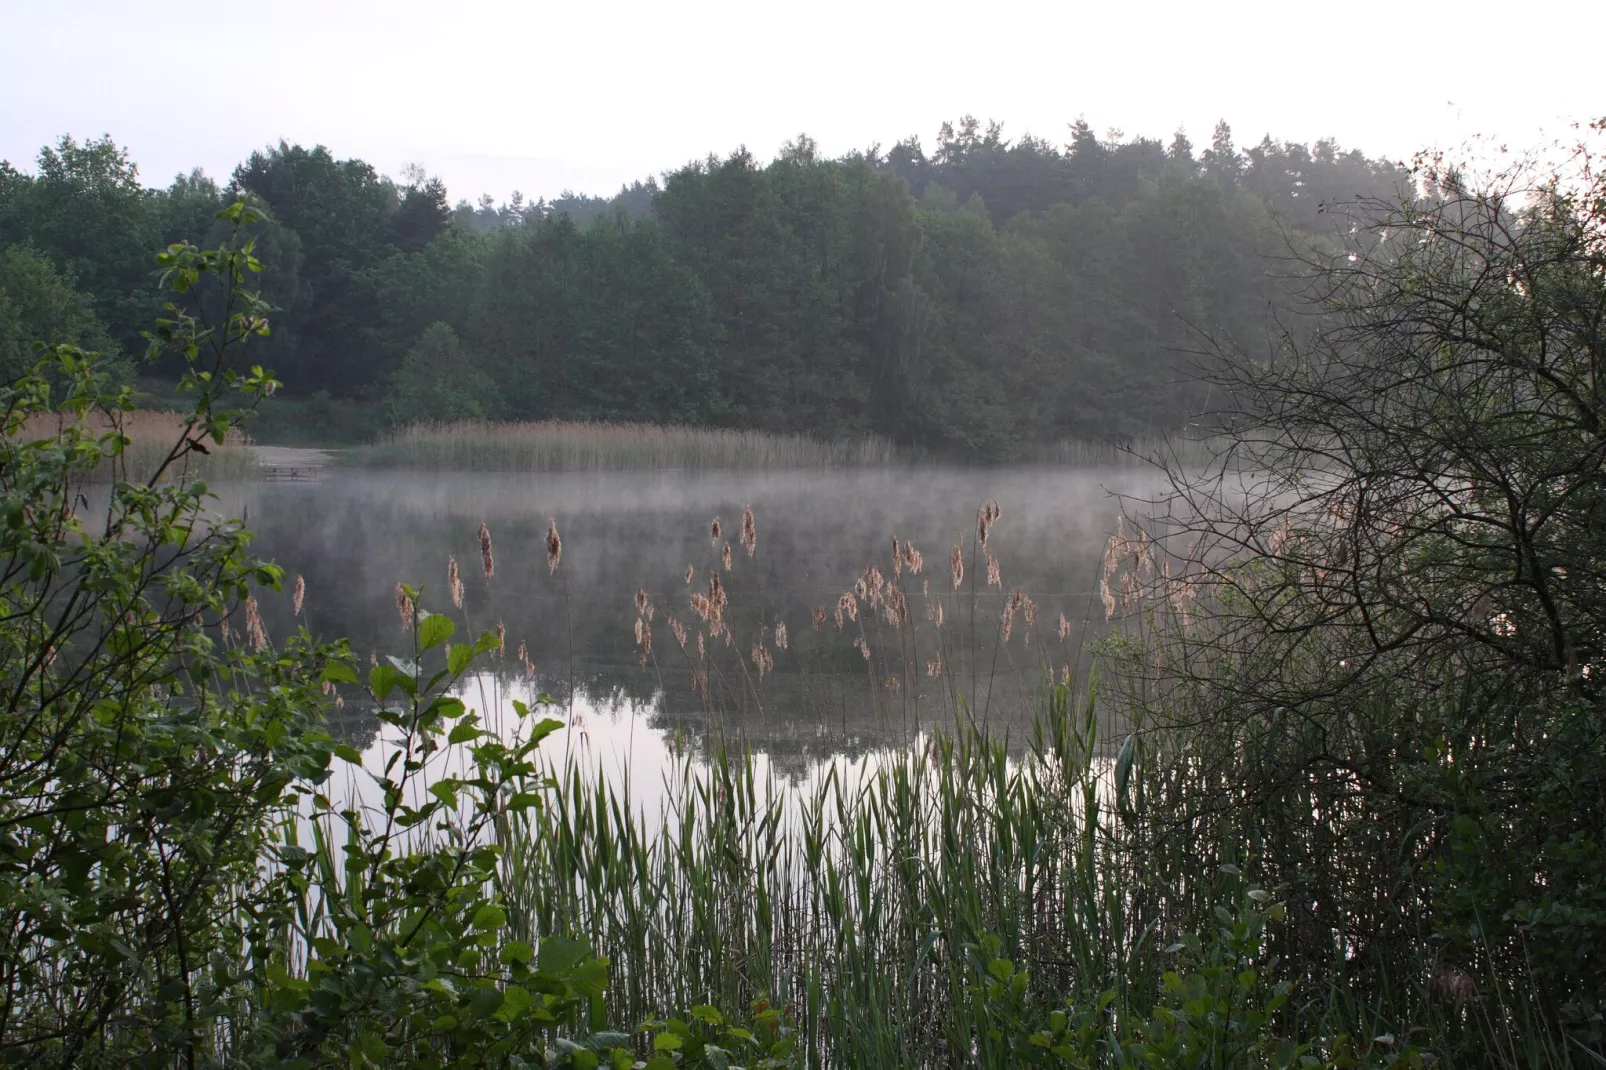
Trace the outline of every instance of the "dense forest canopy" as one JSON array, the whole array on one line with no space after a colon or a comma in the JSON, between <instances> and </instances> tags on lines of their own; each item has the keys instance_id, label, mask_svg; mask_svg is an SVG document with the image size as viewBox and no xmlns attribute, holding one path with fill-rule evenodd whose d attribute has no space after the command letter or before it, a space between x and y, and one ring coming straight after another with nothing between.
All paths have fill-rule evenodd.
<instances>
[{"instance_id":1,"label":"dense forest canopy","mask_svg":"<svg viewBox=\"0 0 1606 1070\"><path fill-rule=\"evenodd\" d=\"M640 420L837 434L875 433L953 455L1004 460L1065 437L1117 440L1178 427L1202 406L1187 369L1206 337L1253 352L1271 342L1269 310L1283 294L1271 260L1292 233L1321 239L1335 228L1321 206L1409 183L1406 168L1322 141L1312 146L1271 140L1240 150L1224 122L1201 151L1180 131L1168 143L1072 123L1064 146L969 119L942 127L930 152L915 138L830 160L802 136L766 164L744 149L693 163L605 198L568 193L556 200L451 202L444 184L415 167L393 180L366 162L284 142L252 154L223 185L196 171L159 190L145 187L129 154L108 137L43 148L31 173L0 162L0 361L13 372L36 336L138 353L159 299L149 249L186 238L210 242L218 209L239 192L261 198L272 218L257 233L269 300L279 309L261 357L296 393L373 402L393 421L464 417Z\"/></svg>"}]
</instances>

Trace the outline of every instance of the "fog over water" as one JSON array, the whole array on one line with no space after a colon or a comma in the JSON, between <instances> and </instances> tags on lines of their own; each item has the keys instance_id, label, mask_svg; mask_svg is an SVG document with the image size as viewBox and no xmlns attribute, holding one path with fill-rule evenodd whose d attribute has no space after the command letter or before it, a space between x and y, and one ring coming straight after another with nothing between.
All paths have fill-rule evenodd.
<instances>
[{"instance_id":1,"label":"fog over water","mask_svg":"<svg viewBox=\"0 0 1606 1070\"><path fill-rule=\"evenodd\" d=\"M602 750L641 733L697 737L716 724L799 772L824 756L902 744L930 725L952 720L956 690L982 718L1020 720L1028 714L1044 676L1087 661L1083 638L1095 638L1105 617L1096 593L1102 556L1123 495L1145 496L1156 489L1155 475L1143 469L957 468L917 467L874 470L504 474L331 470L318 482L270 482L221 486L221 510L245 517L257 536L255 549L287 570L286 593L262 599L269 633L280 639L291 629L289 589L299 573L306 581L305 617L319 638L349 637L357 658L408 652L393 593L398 580L425 587L424 606L449 613L473 632L505 626L508 648L495 673L512 690L527 688L515 651L526 644L539 688L549 691ZM734 643L710 642L709 700L705 703L691 683L699 620L688 604L692 591L706 591L709 570L717 569L728 593ZM912 630L891 628L867 606L840 631L831 616L838 600L873 564L907 593ZM991 499L1003 510L988 543L1000 563L1002 585L990 587L973 546L977 508ZM1006 593L1019 588L1039 607L1034 628L1018 616L1008 645L999 643L999 618ZM635 636L637 587L653 602L653 657L642 667ZM922 573L893 576L891 536L913 543L925 558ZM741 511L750 504L757 522L757 553L750 558L737 540ZM455 555L467 590L463 612L451 607L446 562ZM484 579L476 535L482 521L494 537L495 573ZM552 520L564 541L561 567L549 573L543 540ZM774 659L774 671L758 681L750 653L761 632ZM948 554L964 537L966 580L954 592ZM717 515L733 552L728 573L709 528ZM347 730L366 739L373 724L357 710ZM687 653L674 642L670 616L688 628ZM926 670L940 652L947 689ZM776 649L775 622L787 625L787 650ZM1073 626L1065 643L1057 635L1061 612ZM817 606L827 612L823 628L812 626ZM940 631L932 619L939 602L945 619Z\"/></svg>"}]
</instances>

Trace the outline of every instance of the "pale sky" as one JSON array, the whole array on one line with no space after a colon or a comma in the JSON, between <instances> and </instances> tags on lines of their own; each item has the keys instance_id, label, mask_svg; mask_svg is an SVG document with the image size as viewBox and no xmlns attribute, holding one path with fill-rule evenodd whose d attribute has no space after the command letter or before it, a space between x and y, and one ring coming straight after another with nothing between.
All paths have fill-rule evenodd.
<instances>
[{"instance_id":1,"label":"pale sky","mask_svg":"<svg viewBox=\"0 0 1606 1070\"><path fill-rule=\"evenodd\" d=\"M1256 0L1101 2L815 0L792 4L715 0L578 2L307 0L182 4L121 0L0 0L0 158L29 170L40 146L66 132L82 138L107 133L130 150L150 185L198 165L221 181L248 152L283 138L365 159L393 177L412 161L445 178L452 198L615 191L620 184L744 144L764 160L800 131L812 135L829 156L918 134L929 150L940 122L969 113L1059 142L1079 114L1094 126L1167 139L1180 124L1203 147L1217 118L1227 118L1241 147L1269 132L1288 141L1335 137L1342 145L1398 158L1484 133L1523 147L1566 133L1570 121L1606 116L1606 89L1597 54L1606 35L1606 0L1531 0L1527 3Z\"/></svg>"}]
</instances>

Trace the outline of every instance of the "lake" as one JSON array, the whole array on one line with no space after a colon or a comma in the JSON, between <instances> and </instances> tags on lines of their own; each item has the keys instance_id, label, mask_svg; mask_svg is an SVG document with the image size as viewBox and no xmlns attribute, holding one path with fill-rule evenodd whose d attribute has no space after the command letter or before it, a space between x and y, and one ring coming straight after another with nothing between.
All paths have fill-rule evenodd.
<instances>
[{"instance_id":1,"label":"lake","mask_svg":"<svg viewBox=\"0 0 1606 1070\"><path fill-rule=\"evenodd\" d=\"M980 719L1013 725L1027 720L1047 677L1082 668L1106 617L1097 590L1108 536L1116 528L1120 495L1145 497L1158 491L1157 477L1145 468L909 468L731 472L448 473L330 468L318 480L221 485L221 508L247 519L260 553L286 568L286 593L262 600L268 632L277 639L293 628L289 593L298 574L306 578L305 622L320 638L348 637L359 659L409 652L394 596L397 580L424 587L424 606L456 617L460 636L502 626L507 648L490 668L509 694L546 691L593 746L609 751L704 737L717 724L786 772L803 773L823 759L906 744L927 727L951 722L962 702ZM1001 509L987 546L998 562L999 582L989 586L985 553L975 546L978 507L993 500ZM708 595L711 572L729 601L716 635L692 607L692 594ZM644 664L637 638L638 588L650 602L652 649ZM924 567L892 567L892 536L918 549ZM483 576L477 532L483 522L494 541L494 576ZM451 605L447 559L457 560L465 594L461 611ZM756 554L742 548L738 530L746 506L755 514ZM562 564L549 571L545 539L551 522L562 535ZM347 733L371 741L372 719L348 708ZM1019 602L1005 643L1000 624L1006 602L1017 589L1036 607ZM962 539L965 580L954 590L949 552ZM837 603L865 579L853 600L859 618L836 621ZM671 618L685 628L686 648L677 643ZM722 540L710 538L713 518L721 521Z\"/></svg>"}]
</instances>

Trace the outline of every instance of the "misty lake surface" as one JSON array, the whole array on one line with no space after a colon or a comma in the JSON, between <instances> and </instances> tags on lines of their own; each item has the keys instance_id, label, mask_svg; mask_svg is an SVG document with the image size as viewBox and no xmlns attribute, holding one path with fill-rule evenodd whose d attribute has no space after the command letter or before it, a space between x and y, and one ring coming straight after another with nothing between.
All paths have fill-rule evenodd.
<instances>
[{"instance_id":1,"label":"misty lake surface","mask_svg":"<svg viewBox=\"0 0 1606 1070\"><path fill-rule=\"evenodd\" d=\"M717 727L789 775L805 775L819 763L908 745L926 728L951 722L962 699L979 719L1024 725L1048 675L1087 665L1087 647L1104 629L1104 608L1097 593L1104 551L1125 497L1146 498L1159 490L1155 474L1142 468L904 468L731 472L455 473L329 468L319 480L220 485L220 509L244 517L257 536L254 550L286 569L286 590L263 597L262 613L275 640L293 630L289 593L298 574L306 580L304 620L319 638L348 637L358 660L411 651L395 603L397 580L424 588L423 605L456 618L460 638L502 626L507 650L464 696L471 703L505 708L510 698L550 693L573 740L617 762L661 765L681 740L698 740ZM895 628L868 601L838 629L835 608L873 565L907 597L909 625ZM732 641L709 639L690 597L705 592L716 571L728 596ZM974 547L977 509L995 499L1003 513L989 537L1002 582L988 586L985 558ZM1017 612L1007 644L999 633L1004 600L1018 588L1036 604L1034 625ZM636 634L638 588L652 603L652 651L644 666ZM918 547L924 568L894 574L892 536ZM751 506L756 520L757 554L748 555L737 538L743 508ZM344 732L371 743L375 722L349 706ZM476 536L483 522L494 540L494 576L485 578ZM545 542L549 521L562 533L562 564L549 572ZM452 608L447 575L454 556L466 590L463 610ZM950 551L963 539L965 578L957 592L951 578ZM752 651L762 641L774 668L759 679ZM694 683L699 664L709 670L706 699ZM685 626L687 646L678 645L669 619ZM516 656L521 645L529 652L533 680ZM715 516L723 527L721 543L709 535ZM731 568L722 563L723 541L731 544ZM1071 625L1068 639L1060 639L1060 614ZM785 625L786 647L780 650L776 623Z\"/></svg>"}]
</instances>

